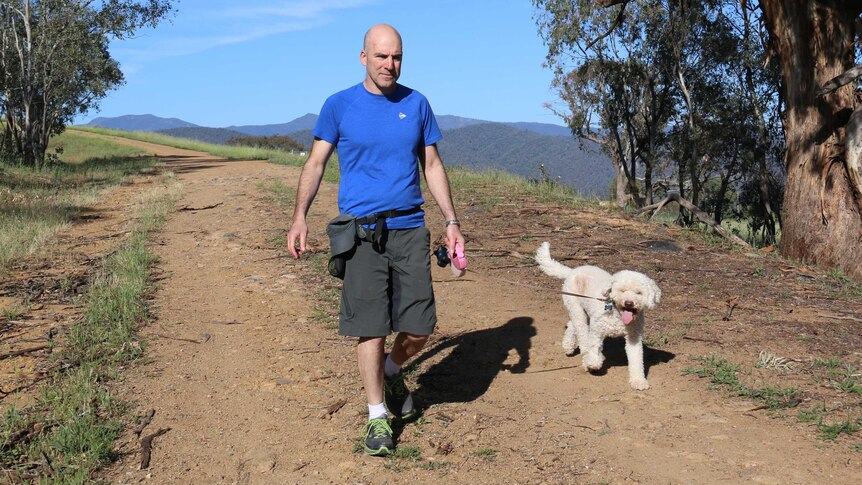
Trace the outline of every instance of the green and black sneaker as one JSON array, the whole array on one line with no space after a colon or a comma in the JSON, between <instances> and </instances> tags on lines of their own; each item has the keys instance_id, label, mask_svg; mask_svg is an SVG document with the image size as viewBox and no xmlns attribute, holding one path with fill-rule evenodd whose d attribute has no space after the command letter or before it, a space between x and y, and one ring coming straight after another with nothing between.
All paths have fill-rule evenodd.
<instances>
[{"instance_id":1,"label":"green and black sneaker","mask_svg":"<svg viewBox=\"0 0 862 485\"><path fill-rule=\"evenodd\" d=\"M392 376L384 376L384 399L387 410L394 416L408 421L417 415L417 410L414 404L412 396L405 383L403 373Z\"/></svg>"},{"instance_id":2,"label":"green and black sneaker","mask_svg":"<svg viewBox=\"0 0 862 485\"><path fill-rule=\"evenodd\" d=\"M393 432L386 417L371 419L365 426L364 431L364 449L365 453L371 456L386 456L391 454L394 449Z\"/></svg>"}]
</instances>

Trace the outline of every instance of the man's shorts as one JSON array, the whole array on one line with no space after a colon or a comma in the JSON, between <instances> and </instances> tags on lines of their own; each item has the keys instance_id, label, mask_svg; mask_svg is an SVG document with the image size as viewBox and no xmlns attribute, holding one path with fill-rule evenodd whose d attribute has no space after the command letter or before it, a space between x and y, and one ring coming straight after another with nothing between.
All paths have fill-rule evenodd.
<instances>
[{"instance_id":1,"label":"man's shorts","mask_svg":"<svg viewBox=\"0 0 862 485\"><path fill-rule=\"evenodd\" d=\"M352 256L347 259L340 311L339 334L345 336L368 337L386 336L393 332L406 332L417 335L431 335L436 324L436 308L431 279L430 232L425 226L411 229L389 229L383 253L379 252L370 241L360 240Z\"/></svg>"}]
</instances>

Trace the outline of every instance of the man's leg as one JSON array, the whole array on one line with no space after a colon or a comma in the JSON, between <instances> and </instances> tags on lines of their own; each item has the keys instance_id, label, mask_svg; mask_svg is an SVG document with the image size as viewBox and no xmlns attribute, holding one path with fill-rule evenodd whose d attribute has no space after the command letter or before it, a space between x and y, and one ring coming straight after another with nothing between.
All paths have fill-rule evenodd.
<instances>
[{"instance_id":1,"label":"man's leg","mask_svg":"<svg viewBox=\"0 0 862 485\"><path fill-rule=\"evenodd\" d=\"M358 362L360 374L365 390L369 405L372 405L383 402L383 360L385 337L361 337L357 346ZM371 419L377 416L370 416Z\"/></svg>"},{"instance_id":2,"label":"man's leg","mask_svg":"<svg viewBox=\"0 0 862 485\"><path fill-rule=\"evenodd\" d=\"M388 421L386 410L383 401L383 354L385 337L361 337L357 345L357 355L360 374L366 393L369 412L369 420L364 427L364 444L366 453L373 456L385 456L391 454L394 449L393 433Z\"/></svg>"},{"instance_id":3,"label":"man's leg","mask_svg":"<svg viewBox=\"0 0 862 485\"><path fill-rule=\"evenodd\" d=\"M386 406L393 415L409 420L416 416L417 409L414 405L411 393L404 383L404 377L401 373L401 366L411 357L417 354L428 341L429 335L417 335L405 332L399 332L396 337L391 351L384 364L384 382Z\"/></svg>"},{"instance_id":4,"label":"man's leg","mask_svg":"<svg viewBox=\"0 0 862 485\"><path fill-rule=\"evenodd\" d=\"M409 359L423 349L429 338L429 335L416 335L405 332L399 332L396 336L390 356L393 362L400 367Z\"/></svg>"}]
</instances>

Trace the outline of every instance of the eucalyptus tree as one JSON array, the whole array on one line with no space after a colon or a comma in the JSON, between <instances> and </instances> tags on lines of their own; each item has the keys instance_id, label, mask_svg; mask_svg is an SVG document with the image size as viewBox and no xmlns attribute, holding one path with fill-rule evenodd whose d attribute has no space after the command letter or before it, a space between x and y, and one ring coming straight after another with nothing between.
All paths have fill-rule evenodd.
<instances>
[{"instance_id":1,"label":"eucalyptus tree","mask_svg":"<svg viewBox=\"0 0 862 485\"><path fill-rule=\"evenodd\" d=\"M706 5L716 15L735 17L740 47L736 62L730 62L724 83L737 100L727 106L738 106L740 97L749 99L739 125L754 135L754 140L720 134L722 130L710 131L709 138L720 136L739 145L730 154L741 158L744 178L742 186L757 186L757 199L770 233L774 235L780 197L782 170L775 169L775 161L783 158L786 177L780 218L782 233L780 248L783 255L837 268L862 280L862 259L855 254L862 243L862 111L855 81L862 73L859 45L862 28L862 2L851 0L757 0L710 1L699 0L533 0L540 12L536 18L549 49L548 64L556 70L558 80L567 80L576 92L560 90L571 111L567 118L575 133L588 132L594 116L602 122L592 133L607 143L614 133L614 122L619 130L630 126L602 114L615 109L603 105L611 99L603 69L584 67L611 57L615 62L642 63L652 72L670 64L652 64L653 60L667 61L668 56L656 56L663 44L654 44L647 39L682 39L660 35L666 25L649 24L649 18L667 18L687 7ZM679 105L672 105L675 114L666 118L672 133L681 119L690 124L689 134L702 141L697 132L709 124L692 117L680 116ZM659 27L647 37L629 38L630 24ZM644 39L658 51L650 52L621 45ZM687 99L683 89L668 97L681 100L691 113L699 105ZM642 137L635 137L630 156L642 153ZM771 68L780 72L778 89ZM689 163L701 161L689 151ZM684 60L692 51L669 59ZM584 82L585 74L592 74L596 77ZM777 133L779 126L783 128L784 137ZM624 56L610 56L621 51ZM759 35L764 28L768 36ZM634 76L628 82L639 82Z\"/></svg>"},{"instance_id":2,"label":"eucalyptus tree","mask_svg":"<svg viewBox=\"0 0 862 485\"><path fill-rule=\"evenodd\" d=\"M576 135L600 143L614 164L616 175L616 202L622 206L629 195L637 208L653 202L653 175L661 169L661 154L666 145L667 126L676 104L676 81L670 65L673 53L669 46L672 33L666 9L662 9L653 2L638 0L616 10L602 8L587 0L534 0L539 30L548 47L547 64L555 73L554 85L565 106L557 111ZM638 169L643 167L643 183L639 182Z\"/></svg>"},{"instance_id":3,"label":"eucalyptus tree","mask_svg":"<svg viewBox=\"0 0 862 485\"><path fill-rule=\"evenodd\" d=\"M862 259L858 254L862 241L862 108L854 80L859 76L859 50L862 2L849 0L759 0L759 5L772 47L780 61L781 93L785 104L786 160L787 177L783 206L781 252L788 257L834 267L862 281ZM742 0L746 4L754 1Z\"/></svg>"},{"instance_id":4,"label":"eucalyptus tree","mask_svg":"<svg viewBox=\"0 0 862 485\"><path fill-rule=\"evenodd\" d=\"M0 0L0 112L4 118L3 149L5 154L19 159L26 165L37 165L44 161L49 137L62 131L76 115L95 108L108 92L125 82L120 67L107 50L110 41L131 36L142 27L153 27L172 11L171 0Z\"/></svg>"}]
</instances>

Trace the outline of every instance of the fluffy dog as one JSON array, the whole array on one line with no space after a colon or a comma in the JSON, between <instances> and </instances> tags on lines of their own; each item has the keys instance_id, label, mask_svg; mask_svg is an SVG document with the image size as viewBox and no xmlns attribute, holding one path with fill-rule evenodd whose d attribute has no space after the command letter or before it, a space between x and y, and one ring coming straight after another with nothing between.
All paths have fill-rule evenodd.
<instances>
[{"instance_id":1,"label":"fluffy dog","mask_svg":"<svg viewBox=\"0 0 862 485\"><path fill-rule=\"evenodd\" d=\"M563 337L562 346L567 355L574 355L575 350L580 346L585 370L594 371L601 369L604 361L602 350L605 337L625 336L625 348L629 369L629 383L634 390L647 390L649 386L644 371L642 342L645 310L654 308L660 302L661 290L653 280L641 273L625 270L613 274L594 266L568 267L551 258L549 242L545 242L538 248L535 258L541 270L547 274L564 280L562 291L586 296L582 297L563 295L563 302L569 313L569 320Z\"/></svg>"}]
</instances>

